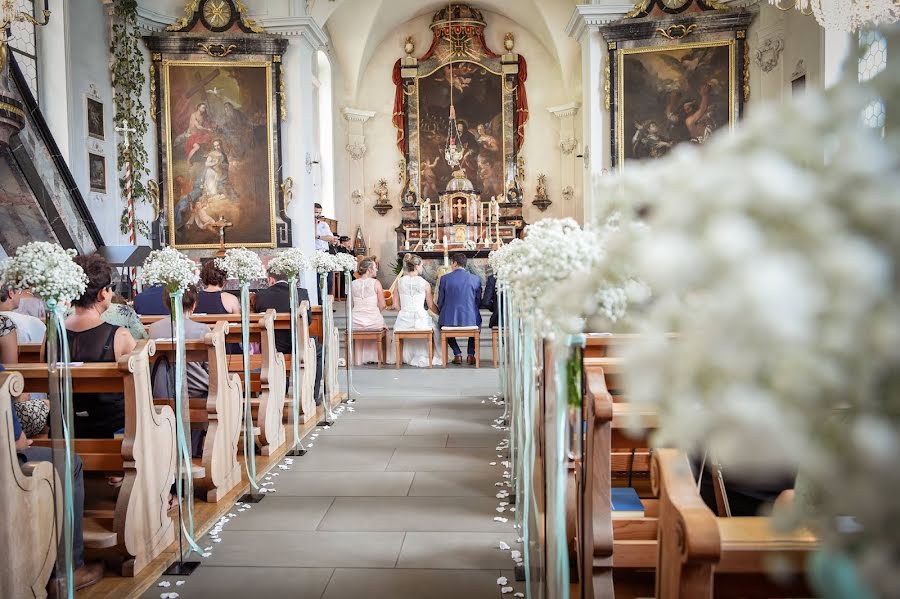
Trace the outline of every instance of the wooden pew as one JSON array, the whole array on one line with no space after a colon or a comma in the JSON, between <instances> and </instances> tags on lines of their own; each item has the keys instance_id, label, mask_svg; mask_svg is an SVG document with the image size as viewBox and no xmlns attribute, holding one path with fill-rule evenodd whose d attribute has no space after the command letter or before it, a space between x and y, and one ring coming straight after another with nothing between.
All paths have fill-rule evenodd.
<instances>
[{"instance_id":1,"label":"wooden pew","mask_svg":"<svg viewBox=\"0 0 900 599\"><path fill-rule=\"evenodd\" d=\"M205 492L206 501L213 503L220 501L241 481L241 468L238 458L238 446L243 424L243 393L240 378L237 374L228 373L225 353L226 337L230 324L226 322L218 322L202 341L186 341L186 362L208 362L209 378L209 390L206 398L190 398L189 403L190 424L207 424L207 433L204 443L201 461L203 467L202 477L196 480L198 487ZM157 355L167 354L174 369L175 341L156 340Z\"/></svg>"},{"instance_id":2,"label":"wooden pew","mask_svg":"<svg viewBox=\"0 0 900 599\"><path fill-rule=\"evenodd\" d=\"M275 351L274 336L276 314L275 310L269 310L264 314L251 314L249 332L250 341L260 343L262 351L257 363L251 358L250 368L259 367L259 400L251 402L255 412L255 422L260 431L256 442L262 455L270 455L287 440L282 423L286 393L285 384L286 378L285 359L283 354ZM241 319L240 314L204 315L195 314L191 317L193 321L210 325L214 325L219 322L227 322L231 324L226 335L226 342L242 342ZM228 363L228 370L243 375L243 356L229 356ZM145 316L140 319L145 325L165 317L151 317ZM255 390L251 384L251 391Z\"/></svg>"},{"instance_id":3,"label":"wooden pew","mask_svg":"<svg viewBox=\"0 0 900 599\"><path fill-rule=\"evenodd\" d=\"M46 596L46 586L55 563L57 551L56 532L62 525L62 495L60 483L51 462L29 463L20 468L13 435L11 398L23 392L23 377L16 372L2 372L0 376L0 468L0 503L4 512L0 522L0 550L4 556L0 565L0 596L11 599L42 598Z\"/></svg>"},{"instance_id":4,"label":"wooden pew","mask_svg":"<svg viewBox=\"0 0 900 599\"><path fill-rule=\"evenodd\" d=\"M717 596L764 597L809 597L811 593L804 583L803 570L806 558L820 546L814 535L804 530L787 533L774 532L769 517L741 517L721 518L714 515L701 498L687 458L683 453L672 449L659 449L653 455L653 481L660 499L659 512L659 548L656 578L656 598L673 599L681 597L711 598ZM798 575L788 585L776 585L765 574L771 559L778 559L779 563Z\"/></svg>"},{"instance_id":5,"label":"wooden pew","mask_svg":"<svg viewBox=\"0 0 900 599\"><path fill-rule=\"evenodd\" d=\"M19 343L18 345L18 358L20 363L42 363L46 361L45 354L45 343Z\"/></svg>"},{"instance_id":6,"label":"wooden pew","mask_svg":"<svg viewBox=\"0 0 900 599\"><path fill-rule=\"evenodd\" d=\"M113 531L116 540L113 554L122 560L122 576L134 576L172 543L175 537L173 521L167 513L169 490L174 480L176 465L175 415L170 407L154 407L151 388L149 359L156 349L152 341L138 341L135 350L117 363L88 363L70 368L74 393L125 392L125 431L123 439L75 439L74 450L81 456L85 471L124 471L125 476L113 509L85 509L86 546L90 535L102 536L102 530ZM19 364L6 367L20 372L24 379L24 391L47 393L48 387L48 364ZM35 445L49 445L49 441L36 440Z\"/></svg>"}]
</instances>

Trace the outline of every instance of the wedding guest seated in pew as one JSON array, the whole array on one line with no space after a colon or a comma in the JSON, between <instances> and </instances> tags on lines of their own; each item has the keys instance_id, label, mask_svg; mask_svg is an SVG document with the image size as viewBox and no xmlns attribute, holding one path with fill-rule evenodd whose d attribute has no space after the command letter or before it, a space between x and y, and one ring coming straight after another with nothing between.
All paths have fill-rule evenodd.
<instances>
[{"instance_id":1,"label":"wedding guest seated in pew","mask_svg":"<svg viewBox=\"0 0 900 599\"><path fill-rule=\"evenodd\" d=\"M17 329L15 323L8 317L4 315L0 315L0 363L13 364L18 362L18 344Z\"/></svg>"},{"instance_id":2,"label":"wedding guest seated in pew","mask_svg":"<svg viewBox=\"0 0 900 599\"><path fill-rule=\"evenodd\" d=\"M6 316L15 324L19 343L43 343L46 327L43 321L36 317L18 312L24 292L11 290L5 285L0 285L0 315Z\"/></svg>"},{"instance_id":3,"label":"wedding guest seated in pew","mask_svg":"<svg viewBox=\"0 0 900 599\"><path fill-rule=\"evenodd\" d=\"M165 291L163 285L154 285L145 289L134 297L133 303L133 307L136 313L143 316L169 315L164 300Z\"/></svg>"},{"instance_id":4,"label":"wedding guest seated in pew","mask_svg":"<svg viewBox=\"0 0 900 599\"><path fill-rule=\"evenodd\" d=\"M127 300L123 297L117 294L113 294L109 308L103 314L103 320L107 323L126 328L133 338L137 341L147 338L147 334L138 314L131 307L127 305Z\"/></svg>"},{"instance_id":5,"label":"wedding guest seated in pew","mask_svg":"<svg viewBox=\"0 0 900 599\"><path fill-rule=\"evenodd\" d=\"M491 311L492 314L489 323L489 328L495 328L499 326L499 318L500 314L498 310L496 276L492 274L487 278L483 295L481 301L480 307L487 310Z\"/></svg>"},{"instance_id":6,"label":"wedding guest seated in pew","mask_svg":"<svg viewBox=\"0 0 900 599\"><path fill-rule=\"evenodd\" d=\"M200 276L203 287L199 294L196 312L203 314L240 314L240 300L232 294L223 291L227 278L227 273L216 265L216 260L210 260L203 265Z\"/></svg>"},{"instance_id":7,"label":"wedding guest seated in pew","mask_svg":"<svg viewBox=\"0 0 900 599\"><path fill-rule=\"evenodd\" d=\"M391 355L393 345L391 331L386 327L384 318L382 314L386 307L386 303L383 287L377 278L378 264L371 258L364 258L359 263L357 269L358 278L352 281L350 287L352 298L352 330L357 331L385 331L386 339L386 357ZM378 352L377 341L356 341L354 345L355 365L378 362Z\"/></svg>"},{"instance_id":8,"label":"wedding guest seated in pew","mask_svg":"<svg viewBox=\"0 0 900 599\"><path fill-rule=\"evenodd\" d=\"M191 320L197 304L198 292L194 286L189 286L182 294L183 319L182 323L185 340L203 340L210 329L208 325ZM166 355L160 355L155 358L151 374L153 397L158 398L165 397L174 398L174 366ZM185 364L185 369L188 397L192 398L207 397L209 390L209 372L207 363L190 361ZM151 339L174 339L171 319L165 318L156 321L149 326L148 332ZM192 453L194 457L201 457L204 431L191 431ZM171 308L170 297L166 294L163 300L167 313Z\"/></svg>"},{"instance_id":9,"label":"wedding guest seated in pew","mask_svg":"<svg viewBox=\"0 0 900 599\"><path fill-rule=\"evenodd\" d=\"M712 463L707 455L706 460L694 458L691 463L695 481L700 477L700 494L704 502L712 511L720 516L747 517L765 515L778 498L785 492L794 488L797 475L795 471L770 471L763 474L751 475L745 472L738 475L723 469ZM721 484L717 481L721 473Z\"/></svg>"},{"instance_id":10,"label":"wedding guest seated in pew","mask_svg":"<svg viewBox=\"0 0 900 599\"><path fill-rule=\"evenodd\" d=\"M132 351L137 343L126 328L105 322L101 316L109 308L112 297L112 269L104 257L95 254L74 257L74 261L83 269L89 281L83 296L72 300L74 314L65 319L71 362L115 362ZM125 426L124 394L120 393L80 393L73 396L75 413L74 432L76 438L111 438Z\"/></svg>"},{"instance_id":11,"label":"wedding guest seated in pew","mask_svg":"<svg viewBox=\"0 0 900 599\"><path fill-rule=\"evenodd\" d=\"M286 275L268 271L268 288L258 290L256 293L255 312L264 313L269 309L274 309L278 313L290 313L290 291ZM322 374L322 344L318 338L312 337L316 345L316 372L314 386L314 394L316 405L320 405L322 401L320 394ZM289 330L276 330L274 334L276 351L287 355L291 353L291 334ZM297 300L300 304L304 301L309 302L309 294L305 288L297 287ZM311 310L308 314L308 321L312 320Z\"/></svg>"},{"instance_id":12,"label":"wedding guest seated in pew","mask_svg":"<svg viewBox=\"0 0 900 599\"><path fill-rule=\"evenodd\" d=\"M73 559L74 577L73 585L76 591L92 585L101 580L104 574L104 565L102 561L85 563L84 558L83 523L84 492L83 475L83 463L76 453L73 457L73 512L74 518L72 555ZM31 447L32 443L23 431L15 410L12 410L13 435L16 440L15 447L20 468L27 462L53 462L53 449L43 447ZM56 584L51 580L49 587L49 596L53 598L56 594ZM63 476L64 472L58 472L59 477ZM4 370L4 366L0 365L0 371ZM0 339L8 339L8 335ZM0 346L5 342L0 341Z\"/></svg>"},{"instance_id":13,"label":"wedding guest seated in pew","mask_svg":"<svg viewBox=\"0 0 900 599\"><path fill-rule=\"evenodd\" d=\"M27 436L33 436L43 432L46 427L49 414L49 404L44 394L28 394L24 393L14 401L14 411ZM18 356L19 330L14 320L5 314L0 314L0 363L14 364L19 362Z\"/></svg>"}]
</instances>

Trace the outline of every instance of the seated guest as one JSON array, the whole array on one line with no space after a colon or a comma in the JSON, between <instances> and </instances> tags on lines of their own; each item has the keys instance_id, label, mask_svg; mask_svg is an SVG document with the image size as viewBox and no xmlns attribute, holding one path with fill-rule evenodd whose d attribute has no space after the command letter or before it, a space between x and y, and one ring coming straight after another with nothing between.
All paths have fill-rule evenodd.
<instances>
[{"instance_id":1,"label":"seated guest","mask_svg":"<svg viewBox=\"0 0 900 599\"><path fill-rule=\"evenodd\" d=\"M73 510L74 514L73 541L72 551L74 574L73 586L76 591L94 584L103 578L104 571L103 561L84 563L83 518L84 490L83 483L83 463L76 453L73 457ZM20 466L28 462L53 462L53 449L45 447L31 447L31 442L23 431L15 410L13 410L12 415L13 435L17 457ZM56 596L56 584L51 580L49 591L51 597ZM0 372L4 367L0 366Z\"/></svg>"},{"instance_id":2,"label":"seated guest","mask_svg":"<svg viewBox=\"0 0 900 599\"><path fill-rule=\"evenodd\" d=\"M227 277L227 273L218 267L215 260L210 260L203 265L200 276L203 288L199 293L196 312L202 314L240 314L240 300L232 294L223 291Z\"/></svg>"},{"instance_id":3,"label":"seated guest","mask_svg":"<svg viewBox=\"0 0 900 599\"><path fill-rule=\"evenodd\" d=\"M75 312L65 320L71 362L115 362L135 349L136 342L127 329L104 321L102 315L110 307L112 296L112 269L104 257L95 254L74 257L74 261L83 269L89 280L84 294L71 302ZM73 395L75 415L74 422L74 433L76 438L113 438L116 433L124 428L125 421L124 398L123 393L79 393Z\"/></svg>"},{"instance_id":4,"label":"seated guest","mask_svg":"<svg viewBox=\"0 0 900 599\"><path fill-rule=\"evenodd\" d=\"M120 295L114 293L109 307L102 315L104 322L126 328L135 340L147 339L147 334L139 316L131 307L127 305L127 301Z\"/></svg>"},{"instance_id":5,"label":"seated guest","mask_svg":"<svg viewBox=\"0 0 900 599\"><path fill-rule=\"evenodd\" d=\"M46 320L46 309L43 301L35 297L29 290L23 291L19 301L19 306L15 311L18 313L32 316L43 322Z\"/></svg>"},{"instance_id":6,"label":"seated guest","mask_svg":"<svg viewBox=\"0 0 900 599\"><path fill-rule=\"evenodd\" d=\"M359 264L357 270L358 278L351 283L352 306L352 327L354 331L373 331L386 330L386 335L391 333L386 328L382 312L387 307L382 286L377 277L377 265L371 258L364 258ZM377 362L378 357L378 349L376 341L359 341L354 343L355 365ZM392 348L392 339L388 338L387 346Z\"/></svg>"},{"instance_id":7,"label":"seated guest","mask_svg":"<svg viewBox=\"0 0 900 599\"><path fill-rule=\"evenodd\" d=\"M257 312L262 313L269 309L273 309L280 313L290 313L290 291L287 279L284 274L268 271L268 288L257 290L255 308ZM321 359L322 355L322 346L319 340L313 336L316 347L317 356L316 363L316 374L314 386L314 394L317 405L321 403L320 390L322 371ZM289 330L275 331L275 341L276 351L287 354L291 353L291 335ZM309 295L305 288L297 287L297 302L309 301ZM311 322L311 312L308 312L308 318Z\"/></svg>"},{"instance_id":8,"label":"seated guest","mask_svg":"<svg viewBox=\"0 0 900 599\"><path fill-rule=\"evenodd\" d=\"M7 315L0 315L0 363L7 364L14 364L18 363L18 345L16 325Z\"/></svg>"},{"instance_id":9,"label":"seated guest","mask_svg":"<svg viewBox=\"0 0 900 599\"><path fill-rule=\"evenodd\" d=\"M722 487L724 491L724 498L730 510L730 515L734 517L748 517L761 515L767 512L783 492L794 488L797 474L794 470L775 469L765 474L752 475L745 473L735 474L722 470ZM704 462L695 458L692 462L695 480L700 472L700 494L705 503L713 512L717 513L716 487L719 483L713 473L713 466L708 459Z\"/></svg>"},{"instance_id":10,"label":"seated guest","mask_svg":"<svg viewBox=\"0 0 900 599\"><path fill-rule=\"evenodd\" d=\"M191 319L197 304L198 292L192 285L186 289L182 296L182 302L184 317L182 321L185 340L203 340L206 334L210 332L210 327L205 324L196 322ZM192 362L187 362L186 367L187 390L189 397L207 397L209 386L208 363ZM154 397L173 397L169 374L170 365L166 356L160 356L154 361L152 383ZM165 318L152 323L149 327L149 338L154 339L175 339L171 319ZM168 312L170 304L170 297L165 294L163 301Z\"/></svg>"},{"instance_id":11,"label":"seated guest","mask_svg":"<svg viewBox=\"0 0 900 599\"><path fill-rule=\"evenodd\" d=\"M47 329L43 321L35 317L15 311L20 307L20 303L24 292L11 290L5 285L0 285L0 314L6 316L15 324L19 343L42 343Z\"/></svg>"},{"instance_id":12,"label":"seated guest","mask_svg":"<svg viewBox=\"0 0 900 599\"><path fill-rule=\"evenodd\" d=\"M492 274L488 278L485 285L485 290L481 302L480 307L491 311L492 313L489 323L490 328L499 327L500 307L497 300L497 295L496 276Z\"/></svg>"},{"instance_id":13,"label":"seated guest","mask_svg":"<svg viewBox=\"0 0 900 599\"><path fill-rule=\"evenodd\" d=\"M49 404L44 394L23 394L14 401L14 416L18 418L27 436L33 436L42 432L46 427L49 414ZM13 364L18 363L18 328L13 319L5 314L0 314L0 363Z\"/></svg>"},{"instance_id":14,"label":"seated guest","mask_svg":"<svg viewBox=\"0 0 900 599\"><path fill-rule=\"evenodd\" d=\"M143 316L162 315L169 315L164 300L165 290L162 285L155 285L145 289L134 297L133 306L136 313Z\"/></svg>"}]
</instances>

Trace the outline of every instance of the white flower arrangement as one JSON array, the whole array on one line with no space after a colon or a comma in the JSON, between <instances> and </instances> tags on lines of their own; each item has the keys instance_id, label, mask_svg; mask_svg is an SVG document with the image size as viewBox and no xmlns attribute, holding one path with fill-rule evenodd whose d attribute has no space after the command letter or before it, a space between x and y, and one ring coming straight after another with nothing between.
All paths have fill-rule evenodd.
<instances>
[{"instance_id":1,"label":"white flower arrangement","mask_svg":"<svg viewBox=\"0 0 900 599\"><path fill-rule=\"evenodd\" d=\"M603 252L592 231L582 229L574 219L545 219L526 227L525 240L516 240L491 254L489 261L499 282L503 283L510 296L511 304L520 316L534 322L538 336L554 337L562 330L564 317L548 298L553 290L565 280L585 272L593 263L602 258Z\"/></svg>"},{"instance_id":2,"label":"white flower arrangement","mask_svg":"<svg viewBox=\"0 0 900 599\"><path fill-rule=\"evenodd\" d=\"M268 264L268 272L285 275L289 278L298 276L311 268L310 260L304 251L298 248L290 248L281 252L271 259Z\"/></svg>"},{"instance_id":3,"label":"white flower arrangement","mask_svg":"<svg viewBox=\"0 0 900 599\"><path fill-rule=\"evenodd\" d=\"M141 278L142 282L147 285L162 285L170 294L179 291L183 291L192 285L197 285L199 281L199 268L194 261L172 247L165 247L164 249L152 251L143 264Z\"/></svg>"},{"instance_id":4,"label":"white flower arrangement","mask_svg":"<svg viewBox=\"0 0 900 599\"><path fill-rule=\"evenodd\" d=\"M340 270L341 268L335 259L335 256L325 251L316 251L313 255L311 261L312 268L319 274L325 274Z\"/></svg>"},{"instance_id":5,"label":"white flower arrangement","mask_svg":"<svg viewBox=\"0 0 900 599\"><path fill-rule=\"evenodd\" d=\"M217 266L226 271L229 278L238 280L241 284L245 284L255 280L265 279L267 275L260 258L255 252L242 247L243 248L234 248L227 250L224 258L217 259Z\"/></svg>"},{"instance_id":6,"label":"white flower arrangement","mask_svg":"<svg viewBox=\"0 0 900 599\"><path fill-rule=\"evenodd\" d=\"M357 259L353 255L345 253L339 253L332 256L338 268L334 270L341 271L351 272L355 271L358 265Z\"/></svg>"},{"instance_id":7,"label":"white flower arrangement","mask_svg":"<svg viewBox=\"0 0 900 599\"><path fill-rule=\"evenodd\" d=\"M423 246L424 251L426 252L430 252L434 251L435 247L435 243L432 241L427 241Z\"/></svg>"},{"instance_id":8,"label":"white flower arrangement","mask_svg":"<svg viewBox=\"0 0 900 599\"><path fill-rule=\"evenodd\" d=\"M476 250L478 246L476 241L470 239L466 239L463 244L463 248L468 251L471 251Z\"/></svg>"},{"instance_id":9,"label":"white flower arrangement","mask_svg":"<svg viewBox=\"0 0 900 599\"><path fill-rule=\"evenodd\" d=\"M12 290L31 290L33 294L45 301L66 302L80 297L87 288L88 280L82 268L73 261L76 251L71 249L67 250L56 244L48 242L31 242L17 248L15 256L8 259L1 267L0 279Z\"/></svg>"},{"instance_id":10,"label":"white flower arrangement","mask_svg":"<svg viewBox=\"0 0 900 599\"><path fill-rule=\"evenodd\" d=\"M875 596L900 596L900 501L900 468L896 467L900 449L900 259L900 143L898 122L889 118L883 135L862 125L860 115L874 93L849 79L824 95L810 94L784 106L758 108L730 134L717 135L701 147L682 145L662 160L629 166L627 175L614 182L632 202L654 204L649 220L654 233L642 241L633 257L642 277L651 285L657 298L645 317L646 339L627 360L629 399L657 404L660 412L657 442L691 449L708 448L732 473L740 470L771 471L779 467L798 468L807 501L797 501L788 523L811 525L829 549L849 556ZM900 63L892 63L872 83L888 107L900 102ZM678 339L666 343L662 333L677 332ZM685 175L703 164L702 176ZM893 35L888 43L900 43L900 36Z\"/></svg>"}]
</instances>

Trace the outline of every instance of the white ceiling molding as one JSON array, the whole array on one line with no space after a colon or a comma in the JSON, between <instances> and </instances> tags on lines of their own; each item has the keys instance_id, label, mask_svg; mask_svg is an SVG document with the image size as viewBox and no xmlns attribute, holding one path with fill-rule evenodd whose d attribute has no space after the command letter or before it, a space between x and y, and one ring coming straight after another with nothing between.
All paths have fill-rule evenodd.
<instances>
[{"instance_id":1,"label":"white ceiling molding","mask_svg":"<svg viewBox=\"0 0 900 599\"><path fill-rule=\"evenodd\" d=\"M565 30L567 35L580 43L584 34L588 27L598 27L607 23L618 20L634 8L634 2L614 2L608 1L603 4L577 5L570 18Z\"/></svg>"}]
</instances>

